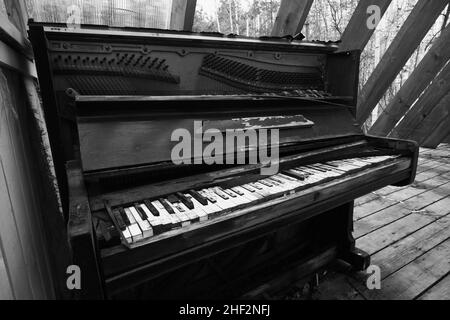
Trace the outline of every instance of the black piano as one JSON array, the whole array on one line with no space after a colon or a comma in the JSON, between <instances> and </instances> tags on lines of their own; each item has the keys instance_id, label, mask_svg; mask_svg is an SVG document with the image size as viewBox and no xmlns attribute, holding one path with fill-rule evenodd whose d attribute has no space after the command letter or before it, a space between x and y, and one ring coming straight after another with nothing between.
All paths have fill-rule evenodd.
<instances>
[{"instance_id":1,"label":"black piano","mask_svg":"<svg viewBox=\"0 0 450 320\"><path fill-rule=\"evenodd\" d=\"M74 299L122 299L126 298L161 299L187 298L192 299L241 298L251 289L296 266L301 266L305 277L339 259L349 263L355 270L365 270L370 263L370 256L356 248L352 235L354 199L388 185L402 186L411 183L415 177L419 149L414 142L366 136L355 119L360 52L338 52L334 43L300 41L290 38L248 38L211 33L193 33L158 30L83 26L78 29L68 29L63 26L30 22L30 36L34 47L45 114L73 261L82 270L82 289L74 292ZM229 128L244 134L253 130L278 130L278 139L246 139L242 147L218 149L202 158L213 139L194 144L199 128L225 143ZM173 138L174 132L190 134L192 153L185 152L174 162L173 151L181 141ZM265 155L272 155L272 162L252 161ZM277 170L267 175L269 165Z\"/></svg>"}]
</instances>

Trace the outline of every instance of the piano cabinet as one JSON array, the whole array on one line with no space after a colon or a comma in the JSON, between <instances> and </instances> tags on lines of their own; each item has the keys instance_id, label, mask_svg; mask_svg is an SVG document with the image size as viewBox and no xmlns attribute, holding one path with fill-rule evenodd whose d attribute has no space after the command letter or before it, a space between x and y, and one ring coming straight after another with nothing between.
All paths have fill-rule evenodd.
<instances>
[{"instance_id":1,"label":"piano cabinet","mask_svg":"<svg viewBox=\"0 0 450 320\"><path fill-rule=\"evenodd\" d=\"M370 256L356 248L352 234L354 199L388 185L406 185L414 181L419 147L413 142L367 136L355 119L360 51L338 53L336 43L298 41L271 37L258 39L159 30L86 26L73 30L62 25L31 22L29 31L34 50L49 138L67 231L72 263L81 269L81 289L62 293L75 299L194 299L245 298L247 293L277 275L295 267L299 277L308 277L337 259L347 262L356 270L364 270L370 263ZM206 127L217 127L222 133L231 126L240 130L265 127L279 129L279 173L272 176L260 175L261 164L231 165L175 165L170 155L174 145L170 135L177 127L192 130L193 121L200 121ZM261 147L250 143L243 148L249 151ZM236 156L237 151L222 156Z\"/></svg>"}]
</instances>

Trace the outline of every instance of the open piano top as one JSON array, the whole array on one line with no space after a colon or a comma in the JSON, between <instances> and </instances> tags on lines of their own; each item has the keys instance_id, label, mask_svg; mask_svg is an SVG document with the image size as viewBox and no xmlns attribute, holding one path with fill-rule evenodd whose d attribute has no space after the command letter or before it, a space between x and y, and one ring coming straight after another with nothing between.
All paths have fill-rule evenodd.
<instances>
[{"instance_id":1,"label":"open piano top","mask_svg":"<svg viewBox=\"0 0 450 320\"><path fill-rule=\"evenodd\" d=\"M308 220L385 185L410 183L414 178L417 159L417 147L414 143L366 136L355 119L359 61L359 52L336 53L337 47L332 43L308 42L279 38L254 39L241 37L155 30L100 28L84 26L80 29L67 29L62 26L31 23L30 32L35 52L57 174L67 167L67 177L60 173L58 179L63 199L67 200L66 212L69 223L69 235L74 239L83 235L83 230L92 236L107 297L209 255L224 251L288 225ZM190 164L174 165L170 154L177 143L170 138L175 129L184 128L194 137L194 121L201 123L204 129L216 128L225 135L226 129L279 128L279 172L271 176L261 176L261 164L195 164L192 157ZM247 151L262 147L248 142ZM80 213L80 200L84 205L84 212Z\"/></svg>"}]
</instances>

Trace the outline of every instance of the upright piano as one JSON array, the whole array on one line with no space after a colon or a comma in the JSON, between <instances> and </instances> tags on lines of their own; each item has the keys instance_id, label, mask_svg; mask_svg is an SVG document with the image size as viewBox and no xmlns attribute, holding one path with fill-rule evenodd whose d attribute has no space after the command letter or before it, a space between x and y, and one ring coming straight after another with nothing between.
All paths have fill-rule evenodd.
<instances>
[{"instance_id":1,"label":"upright piano","mask_svg":"<svg viewBox=\"0 0 450 320\"><path fill-rule=\"evenodd\" d=\"M215 33L193 33L162 30L84 26L74 29L61 25L37 23L30 21L30 34L35 54L45 115L67 229L71 258L81 269L81 290L74 290L74 299L112 299L239 298L257 285L296 266L301 266L305 276L325 267L337 259L343 260L357 270L364 270L370 263L369 255L356 248L352 235L354 199L388 185L405 186L415 179L419 147L414 142L367 136L355 120L358 85L360 51L338 52L336 43L308 42L290 38L251 38ZM212 152L215 161L199 157L213 139L194 145L194 138L200 134L194 123L206 132L211 129L225 140L229 128L245 134L249 130L278 130L278 139L245 140L243 147ZM177 130L190 134L193 150L180 155L183 161L173 161L173 151L180 142L172 137ZM269 175L263 172L268 164L250 158L263 149L268 153L278 151L271 164L278 169Z\"/></svg>"}]
</instances>

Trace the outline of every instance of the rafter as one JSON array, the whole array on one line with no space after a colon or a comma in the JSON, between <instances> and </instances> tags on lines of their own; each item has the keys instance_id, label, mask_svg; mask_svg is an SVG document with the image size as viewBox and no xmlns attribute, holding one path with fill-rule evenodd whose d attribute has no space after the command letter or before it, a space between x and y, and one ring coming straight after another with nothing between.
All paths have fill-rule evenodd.
<instances>
[{"instance_id":1,"label":"rafter","mask_svg":"<svg viewBox=\"0 0 450 320\"><path fill-rule=\"evenodd\" d=\"M425 91L415 104L411 108L399 123L392 131L390 135L392 137L405 138L409 138L420 124L422 120L426 118L438 104L450 91L450 63L448 63Z\"/></svg>"},{"instance_id":2,"label":"rafter","mask_svg":"<svg viewBox=\"0 0 450 320\"><path fill-rule=\"evenodd\" d=\"M357 119L360 124L364 123L382 97L413 53L435 21L448 3L448 0L419 0L394 39L378 65L363 88L358 99Z\"/></svg>"},{"instance_id":3,"label":"rafter","mask_svg":"<svg viewBox=\"0 0 450 320\"><path fill-rule=\"evenodd\" d=\"M172 5L171 17L170 24L170 29L177 30L192 31L196 7L197 0L173 0Z\"/></svg>"},{"instance_id":4,"label":"rafter","mask_svg":"<svg viewBox=\"0 0 450 320\"><path fill-rule=\"evenodd\" d=\"M441 142L442 143L445 139L445 138L450 136L450 116L445 117L441 122L430 135L424 142L421 146L428 148L437 148Z\"/></svg>"},{"instance_id":5,"label":"rafter","mask_svg":"<svg viewBox=\"0 0 450 320\"><path fill-rule=\"evenodd\" d=\"M434 43L428 52L386 108L369 131L371 135L386 136L394 128L397 123L409 109L414 102L426 88L441 69L450 58L450 30L450 26L447 26L438 39Z\"/></svg>"},{"instance_id":6,"label":"rafter","mask_svg":"<svg viewBox=\"0 0 450 320\"><path fill-rule=\"evenodd\" d=\"M298 32L301 31L305 23L310 10L314 0L282 0L280 6L274 25L271 36L277 36L294 35Z\"/></svg>"},{"instance_id":7,"label":"rafter","mask_svg":"<svg viewBox=\"0 0 450 320\"><path fill-rule=\"evenodd\" d=\"M342 36L339 48L339 52L354 50L363 50L367 44L374 32L376 28L370 28L367 23L369 18L368 10L370 6L378 6L380 9L381 18L384 14L392 1L393 0L372 0L368 1L359 1L359 2Z\"/></svg>"},{"instance_id":8,"label":"rafter","mask_svg":"<svg viewBox=\"0 0 450 320\"><path fill-rule=\"evenodd\" d=\"M421 145L434 131L438 127L442 120L447 118L450 113L450 94L447 94L432 110L429 114L424 115L424 117L417 127L415 128L409 136L408 139L416 141Z\"/></svg>"}]
</instances>

